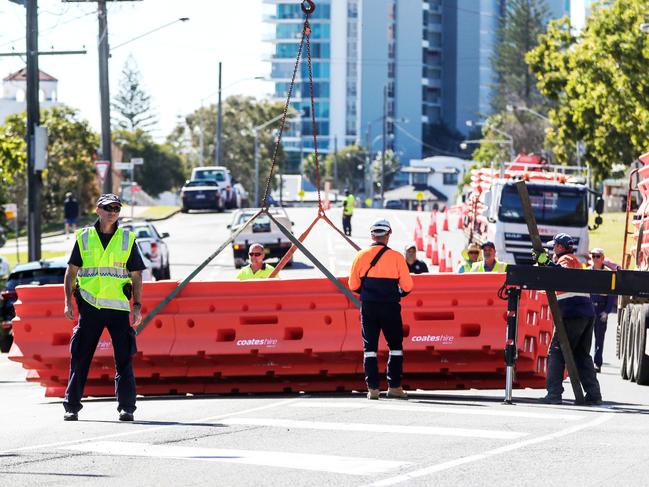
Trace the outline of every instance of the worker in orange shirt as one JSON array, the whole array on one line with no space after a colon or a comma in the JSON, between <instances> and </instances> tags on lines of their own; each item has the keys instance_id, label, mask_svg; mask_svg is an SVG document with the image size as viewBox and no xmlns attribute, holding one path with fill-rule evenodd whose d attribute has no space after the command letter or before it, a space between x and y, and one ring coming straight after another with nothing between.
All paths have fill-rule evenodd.
<instances>
[{"instance_id":1,"label":"worker in orange shirt","mask_svg":"<svg viewBox=\"0 0 649 487\"><path fill-rule=\"evenodd\" d=\"M387 246L392 230L388 220L378 220L370 228L373 243L369 248L361 250L354 259L349 278L349 286L352 291L360 294L361 304L361 319L364 354L365 379L368 387L368 399L375 400L379 399L379 375L377 357L379 336L382 331L389 348L389 357L387 365L388 397L407 399L407 395L401 385L403 365L403 327L401 313L400 298L412 291L413 283L406 260L403 255Z\"/></svg>"}]
</instances>

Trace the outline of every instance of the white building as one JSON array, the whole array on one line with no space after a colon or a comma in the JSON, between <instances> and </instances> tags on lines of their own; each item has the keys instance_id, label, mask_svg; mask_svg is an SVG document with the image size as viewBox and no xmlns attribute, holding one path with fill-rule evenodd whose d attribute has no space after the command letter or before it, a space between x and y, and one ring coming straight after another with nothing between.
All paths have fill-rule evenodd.
<instances>
[{"instance_id":1,"label":"white building","mask_svg":"<svg viewBox=\"0 0 649 487\"><path fill-rule=\"evenodd\" d=\"M22 112L26 110L26 93L27 87L26 72L26 68L23 68L9 75L3 79L2 88L0 95L0 124L4 123L6 117L13 114ZM49 108L57 103L57 98L58 80L52 76L42 71L39 71L39 96L40 108Z\"/></svg>"}]
</instances>

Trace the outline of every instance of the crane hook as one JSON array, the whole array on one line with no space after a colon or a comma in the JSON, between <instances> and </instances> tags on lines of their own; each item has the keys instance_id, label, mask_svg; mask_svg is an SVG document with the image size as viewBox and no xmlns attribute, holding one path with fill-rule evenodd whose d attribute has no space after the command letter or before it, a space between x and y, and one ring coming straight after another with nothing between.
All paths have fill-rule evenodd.
<instances>
[{"instance_id":1,"label":"crane hook","mask_svg":"<svg viewBox=\"0 0 649 487\"><path fill-rule=\"evenodd\" d=\"M304 14L307 15L311 15L314 11L316 7L315 3L311 0L303 0L301 4L301 8Z\"/></svg>"}]
</instances>

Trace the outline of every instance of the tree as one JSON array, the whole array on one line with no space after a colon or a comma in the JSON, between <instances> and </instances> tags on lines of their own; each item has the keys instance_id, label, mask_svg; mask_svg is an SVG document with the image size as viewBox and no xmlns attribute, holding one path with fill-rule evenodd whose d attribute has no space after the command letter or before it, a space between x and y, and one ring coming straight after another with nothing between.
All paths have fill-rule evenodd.
<instances>
[{"instance_id":1,"label":"tree","mask_svg":"<svg viewBox=\"0 0 649 487\"><path fill-rule=\"evenodd\" d=\"M251 97L233 96L226 99L223 106L223 124L222 128L223 148L223 164L229 168L234 178L249 191L253 191L255 178L254 167L254 135L252 129L283 113L283 104L256 100ZM176 126L168 138L169 143L183 156L187 170L199 164L200 158L200 150L201 118L203 131L203 160L205 165L214 165L215 156L215 143L217 108L214 104L197 110L184 117L183 123ZM260 200L262 197L275 148L274 127L280 127L278 123L259 132ZM280 144L277 156L277 164L274 171L275 176L280 172L278 166L284 162L285 155Z\"/></svg>"},{"instance_id":2,"label":"tree","mask_svg":"<svg viewBox=\"0 0 649 487\"><path fill-rule=\"evenodd\" d=\"M142 129L137 129L133 131L119 130L114 133L114 141L123 152L123 159L129 160L135 157L144 158L144 164L135 166L134 173L135 179L147 193L154 197L165 191L178 189L184 182L186 177L181 158L174 150L170 144L157 144L151 136Z\"/></svg>"},{"instance_id":3,"label":"tree","mask_svg":"<svg viewBox=\"0 0 649 487\"><path fill-rule=\"evenodd\" d=\"M144 91L141 80L141 76L136 63L133 57L129 56L126 61L122 70L118 91L111 104L112 109L115 116L113 123L116 127L123 129L132 131L136 129L146 129L156 124L156 117L152 110L151 96Z\"/></svg>"},{"instance_id":4,"label":"tree","mask_svg":"<svg viewBox=\"0 0 649 487\"><path fill-rule=\"evenodd\" d=\"M383 173L383 177L386 190L391 187L392 182L400 170L401 166L398 157L393 150L388 149L385 154L385 161ZM382 165L382 154L379 152L372 163L372 170L375 192L380 192L381 173Z\"/></svg>"},{"instance_id":5,"label":"tree","mask_svg":"<svg viewBox=\"0 0 649 487\"><path fill-rule=\"evenodd\" d=\"M302 164L304 176L315 186L317 186L317 179L315 157L315 153L312 152L305 157ZM321 185L327 179L331 179L332 175L329 175L326 170L326 156L323 158L323 154L319 154L318 157L320 169L320 179Z\"/></svg>"},{"instance_id":6,"label":"tree","mask_svg":"<svg viewBox=\"0 0 649 487\"><path fill-rule=\"evenodd\" d=\"M507 104L532 107L544 104L544 100L536 87L537 80L525 62L525 55L538 44L538 37L545 32L548 15L548 8L544 0L507 0L505 14L501 20L498 32L499 43L492 63L497 82L492 100L492 106L497 113L505 110Z\"/></svg>"},{"instance_id":7,"label":"tree","mask_svg":"<svg viewBox=\"0 0 649 487\"><path fill-rule=\"evenodd\" d=\"M87 121L79 119L77 110L62 105L41 111L41 124L48 128L49 138L47 168L43 171L42 206L42 219L44 223L62 221L65 193L72 192L79 202L82 211L91 210L99 193L99 189L94 164L94 155L99 142L97 134L92 131ZM26 195L25 129L26 125L25 112L7 117L5 125L0 128L3 161L0 165L3 172L2 179L10 182L6 189L6 199L17 203L19 216L26 215L25 201ZM4 160L5 148L9 148L9 159Z\"/></svg>"},{"instance_id":8,"label":"tree","mask_svg":"<svg viewBox=\"0 0 649 487\"><path fill-rule=\"evenodd\" d=\"M325 162L325 174L328 176L334 174L334 161L337 165L338 180L341 187L344 186L353 193L357 193L364 188L365 168L367 153L365 148L355 144L344 147L338 151L336 160L334 160L334 154L327 155Z\"/></svg>"},{"instance_id":9,"label":"tree","mask_svg":"<svg viewBox=\"0 0 649 487\"><path fill-rule=\"evenodd\" d=\"M585 28L577 38L570 35L568 22L553 22L537 48L526 56L532 71L538 78L540 91L558 104L549 112L553 127L547 135L559 160L565 163L573 160L577 141L584 140L587 150L584 159L600 178L606 177L614 163L630 163L643 151L649 138L649 80L646 75L649 70L649 40L638 28L644 22L649 3L645 0L618 0L594 9Z\"/></svg>"}]
</instances>

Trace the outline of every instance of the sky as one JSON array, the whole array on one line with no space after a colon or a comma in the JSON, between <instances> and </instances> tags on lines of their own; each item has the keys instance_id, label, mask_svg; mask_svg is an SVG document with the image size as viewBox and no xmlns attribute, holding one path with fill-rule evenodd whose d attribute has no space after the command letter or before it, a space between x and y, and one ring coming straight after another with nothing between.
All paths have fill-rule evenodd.
<instances>
[{"instance_id":1,"label":"sky","mask_svg":"<svg viewBox=\"0 0 649 487\"><path fill-rule=\"evenodd\" d=\"M141 0L139 1L107 1L109 42L112 47L183 17L189 17L188 22L178 22L111 51L109 66L111 97L116 93L121 71L129 55L136 61L145 90L152 96L158 122L153 135L162 140L178 122L178 117L189 113L202 104L215 103L218 87L218 61L223 63L223 98L237 93L263 98L272 92L272 82L250 78L269 76L270 64L264 61L270 51L270 45L263 41L269 33L269 26L262 23L263 11L270 7L259 0ZM88 49L85 55L40 56L39 68L58 79L58 100L79 110L97 132L100 127L97 40L98 31L97 6L95 2L64 2L60 0L39 0L39 51ZM0 0L0 52L25 52L25 8L5 0ZM2 79L25 66L25 59L18 57L0 57L0 75Z\"/></svg>"}]
</instances>

